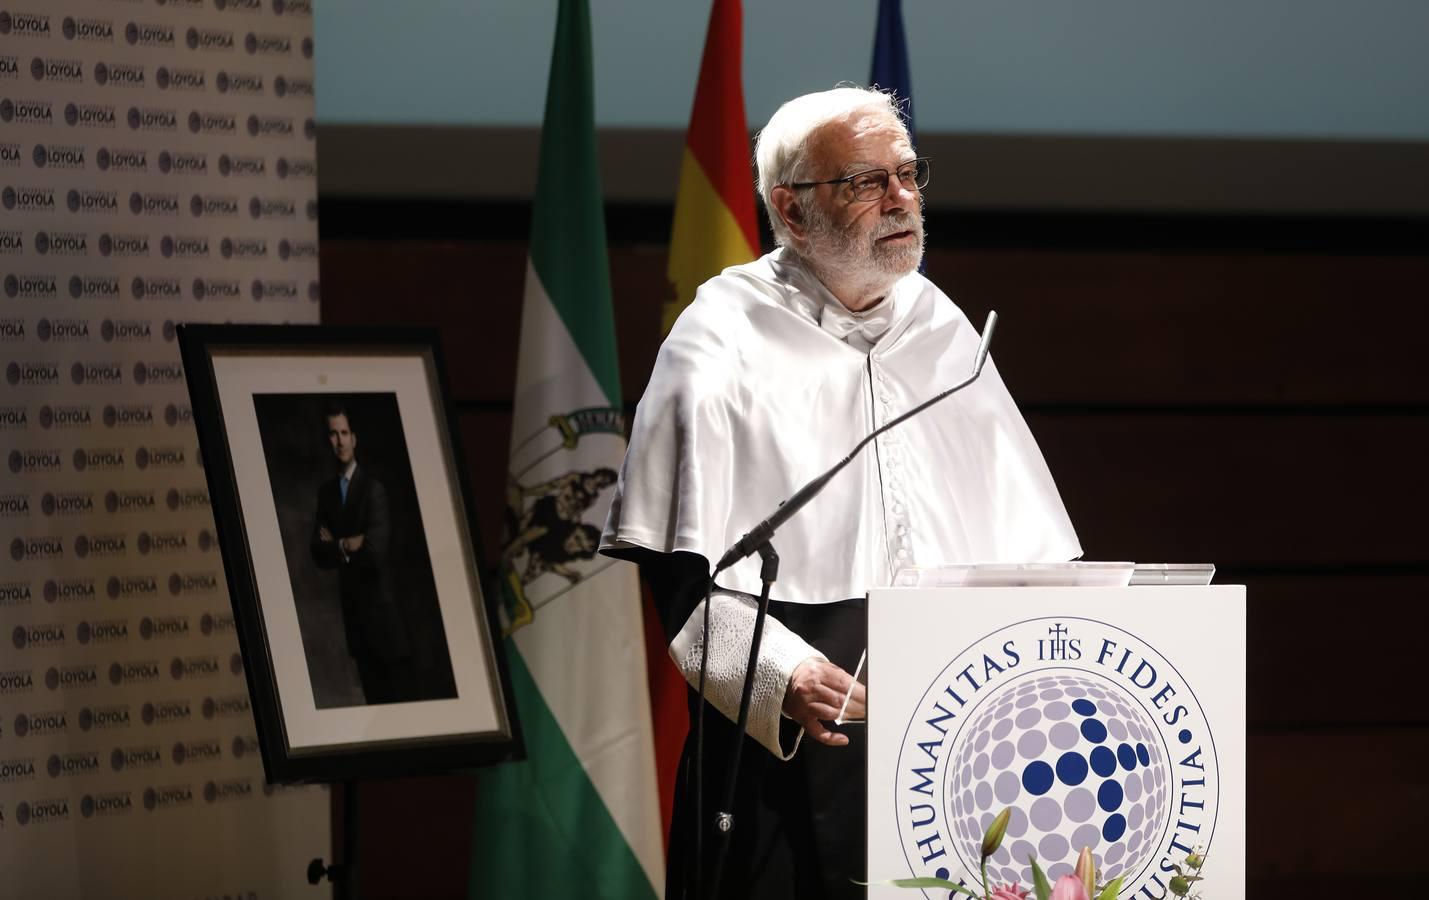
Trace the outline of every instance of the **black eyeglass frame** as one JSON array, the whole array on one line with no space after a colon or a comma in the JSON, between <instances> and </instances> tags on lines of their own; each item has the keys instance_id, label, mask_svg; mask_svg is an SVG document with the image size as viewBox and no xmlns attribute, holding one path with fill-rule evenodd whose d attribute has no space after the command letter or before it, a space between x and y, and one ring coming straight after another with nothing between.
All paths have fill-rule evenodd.
<instances>
[{"instance_id":1,"label":"black eyeglass frame","mask_svg":"<svg viewBox=\"0 0 1429 900\"><path fill-rule=\"evenodd\" d=\"M855 201L868 202L879 199L886 195L891 179L910 166L914 166L914 184L912 189L921 191L930 183L931 173L931 157L918 157L901 165L893 173L884 168L869 169L840 178L821 181L790 183L787 187L798 189L828 184L832 185L848 183L853 192ZM854 180L876 173L882 173L880 190L867 196L860 196L861 191L854 186ZM922 182L918 183L917 172L920 167L922 171ZM861 193L869 193L866 189Z\"/></svg>"}]
</instances>

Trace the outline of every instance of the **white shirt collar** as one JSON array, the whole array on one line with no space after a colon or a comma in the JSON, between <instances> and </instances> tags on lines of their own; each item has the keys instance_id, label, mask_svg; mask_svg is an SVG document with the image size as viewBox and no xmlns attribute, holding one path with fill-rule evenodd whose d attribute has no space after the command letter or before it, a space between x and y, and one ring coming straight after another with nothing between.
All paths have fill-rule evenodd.
<instances>
[{"instance_id":1,"label":"white shirt collar","mask_svg":"<svg viewBox=\"0 0 1429 900\"><path fill-rule=\"evenodd\" d=\"M886 296L871 308L857 312L848 310L788 247L776 251L772 260L776 270L796 291L785 299L787 306L835 338L865 353L869 352L887 332L897 317L901 280L895 283Z\"/></svg>"}]
</instances>

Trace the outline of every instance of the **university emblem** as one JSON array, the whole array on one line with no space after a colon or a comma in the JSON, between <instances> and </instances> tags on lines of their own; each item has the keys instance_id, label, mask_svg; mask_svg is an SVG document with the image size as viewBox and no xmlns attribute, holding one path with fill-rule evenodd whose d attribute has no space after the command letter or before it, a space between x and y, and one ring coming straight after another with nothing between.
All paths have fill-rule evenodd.
<instances>
[{"instance_id":1,"label":"university emblem","mask_svg":"<svg viewBox=\"0 0 1429 900\"><path fill-rule=\"evenodd\" d=\"M989 860L988 877L999 882L1031 884L1030 857L1035 857L1052 879L1071 872L1080 848L1090 848L1105 879L1124 877L1121 897L1151 900L1165 896L1175 865L1195 849L1210 848L1218 819L1220 770L1216 738L1193 690L1169 659L1138 636L1100 620L1064 616L1032 619L999 629L956 654L928 688L907 726L899 756L898 825L905 859L916 874L975 883L981 837L999 809L1012 809L1005 843Z\"/></svg>"}]
</instances>

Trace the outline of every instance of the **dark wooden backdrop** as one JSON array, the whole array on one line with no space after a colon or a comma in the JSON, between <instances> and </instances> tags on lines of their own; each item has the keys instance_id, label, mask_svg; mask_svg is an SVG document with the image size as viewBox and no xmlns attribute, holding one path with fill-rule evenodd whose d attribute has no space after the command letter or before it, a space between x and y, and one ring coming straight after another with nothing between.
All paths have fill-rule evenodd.
<instances>
[{"instance_id":1,"label":"dark wooden backdrop","mask_svg":"<svg viewBox=\"0 0 1429 900\"><path fill-rule=\"evenodd\" d=\"M1429 459L1429 222L1355 219L1214 218L937 211L930 215L928 272L978 323L990 307L1003 315L995 356L1055 475L1089 559L1216 562L1219 582L1247 584L1249 605L1249 896L1260 898L1338 894L1358 897L1410 878L1419 865L1429 794L1429 708L1421 677L1429 578ZM324 323L420 324L440 327L487 561L498 546L529 211L518 205L382 202L324 198L321 258ZM464 896L475 791L468 776L443 776L364 784L360 796L360 872L365 896ZM656 206L610 209L610 256L626 404L639 400L658 346L669 208Z\"/></svg>"}]
</instances>

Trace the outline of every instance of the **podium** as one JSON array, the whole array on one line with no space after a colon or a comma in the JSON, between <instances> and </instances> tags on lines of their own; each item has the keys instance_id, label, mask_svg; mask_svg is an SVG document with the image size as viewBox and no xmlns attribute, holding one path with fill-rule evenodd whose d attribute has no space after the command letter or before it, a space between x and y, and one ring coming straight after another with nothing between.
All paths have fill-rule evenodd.
<instances>
[{"instance_id":1,"label":"podium","mask_svg":"<svg viewBox=\"0 0 1429 900\"><path fill-rule=\"evenodd\" d=\"M1195 849L1208 858L1198 890L1222 900L1245 897L1245 591L1239 586L1022 587L894 587L872 590L868 594L868 673L867 868L870 898L917 898L919 891L877 884L891 879L932 876L980 888L980 846L984 829L1003 808L1013 810L1005 839L988 864L989 883L1031 885L1030 855L1053 880L1072 871L1081 848L1090 846L1104 880L1122 876L1122 899L1167 897L1172 868ZM927 898L947 898L947 890L924 889Z\"/></svg>"}]
</instances>

